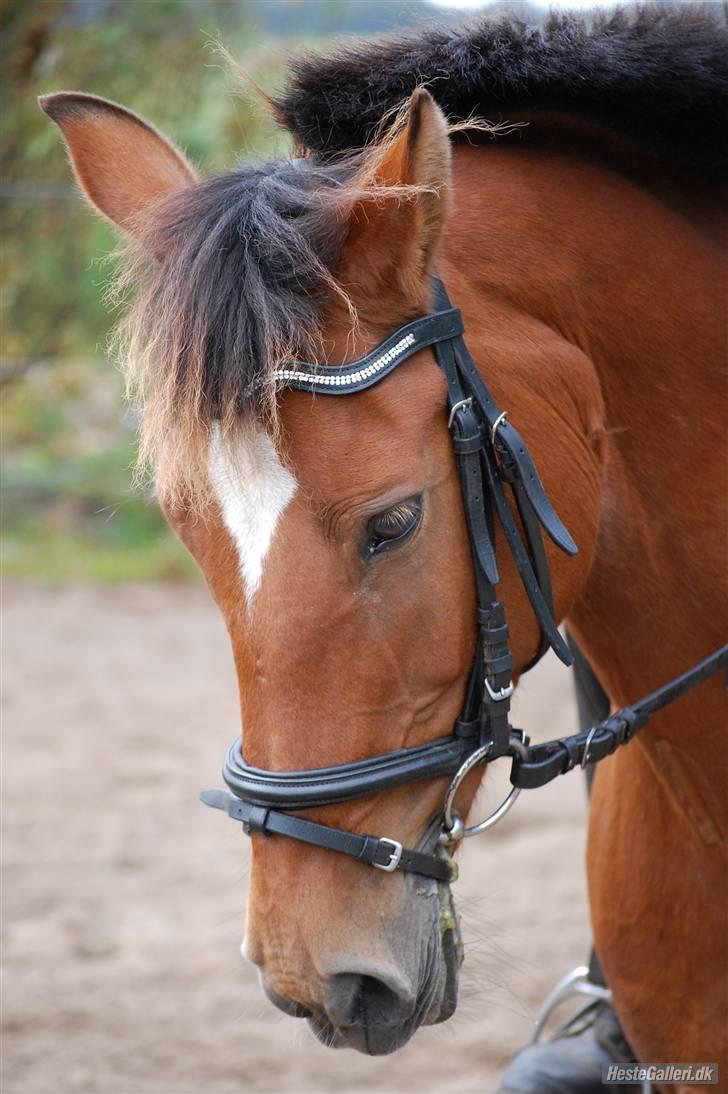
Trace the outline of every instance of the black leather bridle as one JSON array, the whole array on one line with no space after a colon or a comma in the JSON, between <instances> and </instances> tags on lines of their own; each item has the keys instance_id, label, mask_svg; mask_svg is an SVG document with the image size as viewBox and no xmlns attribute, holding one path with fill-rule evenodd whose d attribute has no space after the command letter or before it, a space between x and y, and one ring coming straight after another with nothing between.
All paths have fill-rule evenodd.
<instances>
[{"instance_id":1,"label":"black leather bridle","mask_svg":"<svg viewBox=\"0 0 728 1094\"><path fill-rule=\"evenodd\" d=\"M447 382L448 424L457 463L472 556L477 598L477 643L462 710L451 735L426 744L331 767L294 772L256 769L244 762L241 737L229 748L222 774L229 791L203 791L201 800L241 822L246 833L277 834L342 853L385 871L403 870L447 882L455 873L448 851L460 838L488 828L506 812L521 789L538 787L578 765L597 762L631 740L653 714L728 664L728 644L669 684L583 733L532 746L525 735L511 726L509 716L513 667L504 608L496 593L499 577L493 544L496 519L500 525L540 628L539 648L523 671L533 666L550 647L567 666L573 660L555 622L549 569L541 530L566 554L576 555L577 546L550 504L523 439L489 393L464 342L461 312L452 307L441 280L434 278L434 312L405 325L361 359L347 365L323 367L301 361L287 363L277 374L281 387L334 396L354 395L380 382L410 356L431 345ZM397 840L353 833L293 816L290 812L352 800L418 780L453 775L443 809L442 822L434 854L403 847ZM482 823L468 830L452 808L456 790L470 769L505 756L513 757L510 778L513 789L504 803ZM506 487L512 492L523 535L519 530L506 497Z\"/></svg>"}]
</instances>

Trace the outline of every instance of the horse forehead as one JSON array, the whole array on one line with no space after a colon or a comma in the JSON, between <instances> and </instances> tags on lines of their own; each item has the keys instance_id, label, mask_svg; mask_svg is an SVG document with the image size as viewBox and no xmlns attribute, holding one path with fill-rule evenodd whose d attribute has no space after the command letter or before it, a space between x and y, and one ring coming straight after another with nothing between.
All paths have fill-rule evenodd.
<instances>
[{"instance_id":1,"label":"horse forehead","mask_svg":"<svg viewBox=\"0 0 728 1094\"><path fill-rule=\"evenodd\" d=\"M214 430L210 445L209 458L210 479L223 522L235 546L240 575L249 608L262 581L266 559L282 515L297 491L298 485L290 470L284 466L269 435L258 422L250 421L241 425L238 435L231 442L223 444L219 429Z\"/></svg>"}]
</instances>

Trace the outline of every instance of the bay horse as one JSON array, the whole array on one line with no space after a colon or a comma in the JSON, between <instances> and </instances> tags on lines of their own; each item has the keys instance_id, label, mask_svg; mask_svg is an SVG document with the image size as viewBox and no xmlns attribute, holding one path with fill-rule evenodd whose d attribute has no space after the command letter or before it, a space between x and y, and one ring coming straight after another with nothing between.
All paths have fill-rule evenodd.
<instances>
[{"instance_id":1,"label":"bay horse","mask_svg":"<svg viewBox=\"0 0 728 1094\"><path fill-rule=\"evenodd\" d=\"M78 182L89 201L132 241L127 277L139 293L123 329L131 389L142 407L141 454L155 469L158 494L171 525L196 558L228 626L239 679L246 762L283 772L321 768L433 741L458 717L474 652L475 587L461 494L445 413L446 385L431 348L418 350L379 385L340 400L275 386L280 363L304 357L326 367L356 360L404 324L429 313L434 269L461 311L476 367L526 440L551 500L580 547L573 559L547 545L557 620L566 621L615 707L626 704L708 655L726 638L725 264L726 32L714 12L656 7L597 20L589 31L573 15L552 19L542 33L510 22L368 44L296 62L287 92L271 106L298 140L299 156L202 179L181 152L147 122L115 103L73 91L46 96L40 105L62 130ZM598 766L590 811L587 868L595 944L624 1030L639 1060L727 1060L725 1039L727 758L725 689L716 677L657 716L649 729ZM245 948L274 1004L307 1019L322 1041L377 1054L396 1050L422 1024L442 1021L454 1011L461 951L448 885L408 873L383 873L323 849L276 836L254 835ZM313 820L358 834L376 830L418 847L440 811L446 779L439 777L311 811ZM495 544L517 678L538 647L538 626L498 529ZM458 812L467 816L480 776L474 772L458 792ZM473 122L496 114L510 126Z\"/></svg>"}]
</instances>

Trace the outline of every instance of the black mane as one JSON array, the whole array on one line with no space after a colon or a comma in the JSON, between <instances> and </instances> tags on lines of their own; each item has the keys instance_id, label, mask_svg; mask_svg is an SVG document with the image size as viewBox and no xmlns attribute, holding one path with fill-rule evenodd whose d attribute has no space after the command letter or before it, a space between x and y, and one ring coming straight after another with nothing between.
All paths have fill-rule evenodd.
<instances>
[{"instance_id":1,"label":"black mane","mask_svg":"<svg viewBox=\"0 0 728 1094\"><path fill-rule=\"evenodd\" d=\"M370 143L384 114L407 98L418 85L426 85L452 122L474 115L507 122L509 109L557 109L597 120L638 139L646 148L689 166L718 181L728 164L728 29L721 4L653 5L625 8L587 18L571 13L550 15L541 30L512 16L493 21L481 20L460 31L439 27L397 37L343 44L323 56L309 53L292 61L289 84L279 103L301 145L327 155Z\"/></svg>"}]
</instances>

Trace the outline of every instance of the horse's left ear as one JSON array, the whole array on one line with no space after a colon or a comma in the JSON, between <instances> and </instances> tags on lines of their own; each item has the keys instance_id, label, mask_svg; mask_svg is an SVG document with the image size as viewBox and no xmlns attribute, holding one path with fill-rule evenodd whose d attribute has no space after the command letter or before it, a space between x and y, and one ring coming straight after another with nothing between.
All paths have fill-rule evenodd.
<instances>
[{"instance_id":1,"label":"horse's left ear","mask_svg":"<svg viewBox=\"0 0 728 1094\"><path fill-rule=\"evenodd\" d=\"M451 172L451 150L446 119L428 91L421 87L412 96L404 124L395 139L385 140L383 154L375 152L352 185L372 188L372 198L364 197L355 204L348 238L344 251L344 266L351 280L361 281L369 270L384 284L393 285L393 275L408 295L418 295L433 262L439 239L450 208Z\"/></svg>"}]
</instances>

